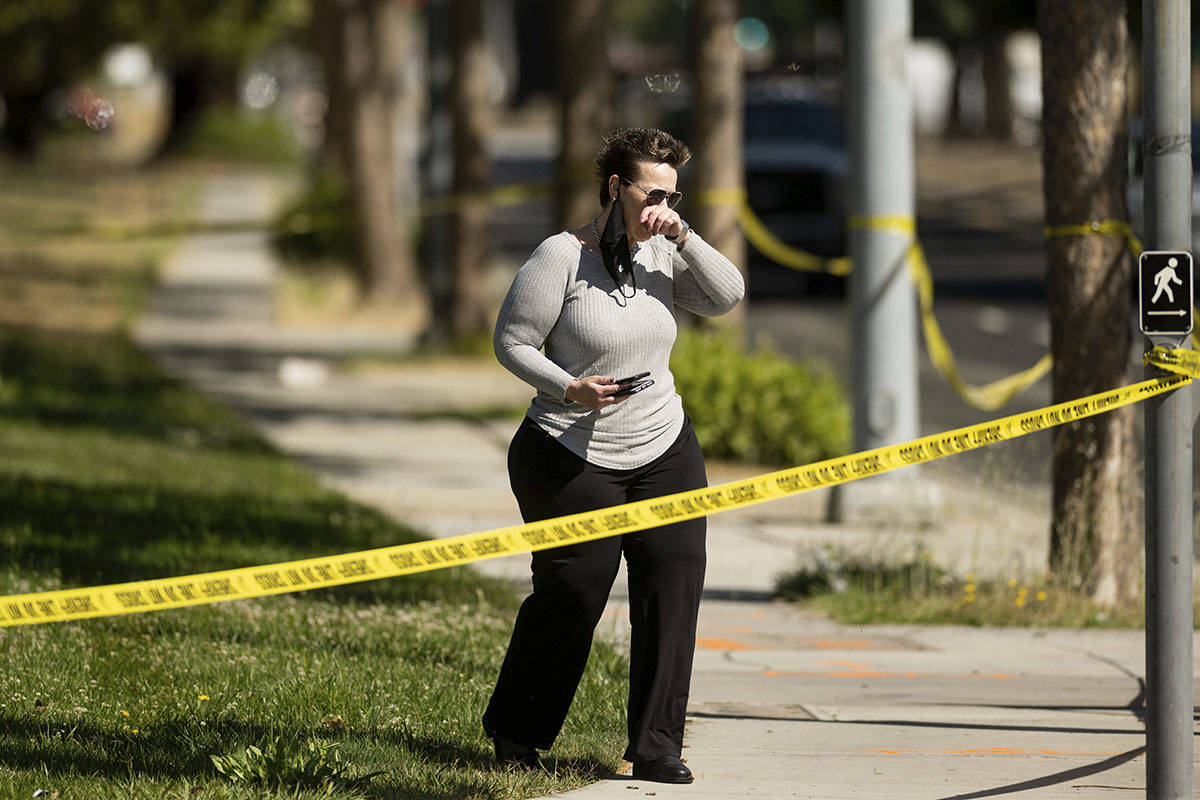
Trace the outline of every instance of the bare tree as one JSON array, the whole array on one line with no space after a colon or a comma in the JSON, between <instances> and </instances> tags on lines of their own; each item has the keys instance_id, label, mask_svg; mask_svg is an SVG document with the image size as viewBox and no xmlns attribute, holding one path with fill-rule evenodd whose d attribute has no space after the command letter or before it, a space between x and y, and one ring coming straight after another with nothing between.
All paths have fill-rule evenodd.
<instances>
[{"instance_id":1,"label":"bare tree","mask_svg":"<svg viewBox=\"0 0 1200 800\"><path fill-rule=\"evenodd\" d=\"M1048 226L1079 225L1099 220L1127 220L1125 116L1129 51L1125 0L1038 0L1038 19L1043 63L1044 191ZM1135 597L1141 552L1139 514L1134 493L1133 407L1055 428L1053 454L1053 515L1051 535L1051 569L1103 603L1114 603ZM1131 259L1123 241L1106 235L1052 236L1046 242L1048 295L1054 363L1053 398L1056 403L1123 384L1128 378L1131 337L1129 320Z\"/></svg>"},{"instance_id":2,"label":"bare tree","mask_svg":"<svg viewBox=\"0 0 1200 800\"><path fill-rule=\"evenodd\" d=\"M402 325L415 333L421 331L428 322L429 304L427 290L418 272L401 196L402 188L415 186L416 174L410 174L409 161L403 154L398 133L408 89L403 73L415 42L412 4L393 0L316 0L313 17L315 25L329 28L315 31L324 56L328 92L331 98L328 131L336 143L330 154L340 158L347 177L357 259L366 301L372 305L386 308Z\"/></svg>"},{"instance_id":3,"label":"bare tree","mask_svg":"<svg viewBox=\"0 0 1200 800\"><path fill-rule=\"evenodd\" d=\"M324 128L321 146L321 166L337 171L344 171L349 160L349 134L347 129L350 115L346 104L349 99L345 91L347 81L343 55L343 34L341 14L336 0L312 0L311 31L315 51L320 59L326 87L326 105L323 123Z\"/></svg>"},{"instance_id":4,"label":"bare tree","mask_svg":"<svg viewBox=\"0 0 1200 800\"><path fill-rule=\"evenodd\" d=\"M1011 137L1014 118L1014 109L1010 93L1010 71L1006 49L1007 42L1013 32L1031 27L1034 22L1034 4L1025 0L973 0L969 4L957 0L913 0L915 32L919 36L933 36L942 40L953 54L955 70L949 97L949 110L944 135L951 137L973 134L964 120L962 100L964 78L977 63L980 72L984 100L982 133L988 137L1006 139Z\"/></svg>"},{"instance_id":5,"label":"bare tree","mask_svg":"<svg viewBox=\"0 0 1200 800\"><path fill-rule=\"evenodd\" d=\"M984 87L984 110L983 131L986 136L1001 140L1007 140L1012 138L1014 111L1010 87L1011 71L1008 61L1007 44L1009 37L1008 31L992 31L984 36L981 51L981 70Z\"/></svg>"},{"instance_id":6,"label":"bare tree","mask_svg":"<svg viewBox=\"0 0 1200 800\"><path fill-rule=\"evenodd\" d=\"M451 83L454 128L453 137L455 211L452 224L451 297L449 332L457 340L489 331L491 316L483 275L489 246L491 205L485 193L488 189L491 165L485 138L493 117L490 98L491 64L484 34L484 0L452 0L452 27L453 75Z\"/></svg>"},{"instance_id":7,"label":"bare tree","mask_svg":"<svg viewBox=\"0 0 1200 800\"><path fill-rule=\"evenodd\" d=\"M597 184L592 174L592 161L602 135L606 133L611 122L611 73L608 62L606 0L565 0L557 4L557 36L560 109L560 148L556 167L554 199L557 228L578 226L598 214Z\"/></svg>"},{"instance_id":8,"label":"bare tree","mask_svg":"<svg viewBox=\"0 0 1200 800\"><path fill-rule=\"evenodd\" d=\"M738 224L736 200L744 190L743 139L743 75L741 51L734 38L734 26L738 18L738 3L734 0L695 0L692 9L693 139L689 144L694 153L691 186L703 200L689 212L694 218L690 221L705 239L745 272L746 244ZM740 324L744 317L745 304L741 304L722 320L722 324Z\"/></svg>"}]
</instances>

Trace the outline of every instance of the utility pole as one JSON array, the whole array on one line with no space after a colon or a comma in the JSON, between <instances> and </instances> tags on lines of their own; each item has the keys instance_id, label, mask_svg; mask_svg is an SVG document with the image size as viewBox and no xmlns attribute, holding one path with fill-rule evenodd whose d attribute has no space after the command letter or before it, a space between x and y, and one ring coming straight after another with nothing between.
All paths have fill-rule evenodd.
<instances>
[{"instance_id":1,"label":"utility pole","mask_svg":"<svg viewBox=\"0 0 1200 800\"><path fill-rule=\"evenodd\" d=\"M1190 390L1185 388L1147 400L1145 411L1146 449L1145 457L1147 760L1147 798L1154 800L1181 800L1193 798L1193 613L1192 406ZM1190 0L1143 0L1143 81L1145 242L1149 251L1191 251L1191 225ZM1161 374L1157 369L1147 368L1150 378Z\"/></svg>"},{"instance_id":2,"label":"utility pole","mask_svg":"<svg viewBox=\"0 0 1200 800\"><path fill-rule=\"evenodd\" d=\"M919 435L916 299L907 268L907 252L915 227L914 157L911 97L906 62L912 27L911 0L851 0L847 3L851 164L849 253L854 266L849 285L852 306L854 426L854 448L861 450L913 439Z\"/></svg>"}]
</instances>

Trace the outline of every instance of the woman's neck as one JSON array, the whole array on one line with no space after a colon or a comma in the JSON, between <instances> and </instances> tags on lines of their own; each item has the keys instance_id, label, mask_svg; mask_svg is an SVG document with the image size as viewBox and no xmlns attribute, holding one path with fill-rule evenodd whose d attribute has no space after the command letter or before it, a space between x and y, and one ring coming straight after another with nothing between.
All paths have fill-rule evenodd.
<instances>
[{"instance_id":1,"label":"woman's neck","mask_svg":"<svg viewBox=\"0 0 1200 800\"><path fill-rule=\"evenodd\" d=\"M597 244L599 244L600 233L604 230L610 215L614 209L615 203L609 203L594 220L594 233L597 238ZM628 230L627 235L628 248L631 253L635 251L638 243L632 237L628 236Z\"/></svg>"}]
</instances>

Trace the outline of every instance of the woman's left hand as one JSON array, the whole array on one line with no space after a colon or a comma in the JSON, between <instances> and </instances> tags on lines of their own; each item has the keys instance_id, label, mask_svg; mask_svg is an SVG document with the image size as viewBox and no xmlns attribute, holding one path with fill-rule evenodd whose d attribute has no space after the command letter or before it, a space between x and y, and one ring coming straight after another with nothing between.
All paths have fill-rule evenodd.
<instances>
[{"instance_id":1,"label":"woman's left hand","mask_svg":"<svg viewBox=\"0 0 1200 800\"><path fill-rule=\"evenodd\" d=\"M645 228L653 235L679 236L686 229L679 214L664 203L643 208L640 219Z\"/></svg>"}]
</instances>

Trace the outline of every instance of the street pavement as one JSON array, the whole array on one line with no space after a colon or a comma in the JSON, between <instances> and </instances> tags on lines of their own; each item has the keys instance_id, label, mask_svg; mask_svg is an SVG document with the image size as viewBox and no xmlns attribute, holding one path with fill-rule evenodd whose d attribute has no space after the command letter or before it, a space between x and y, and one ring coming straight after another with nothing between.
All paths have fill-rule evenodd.
<instances>
[{"instance_id":1,"label":"street pavement","mask_svg":"<svg viewBox=\"0 0 1200 800\"><path fill-rule=\"evenodd\" d=\"M827 549L903 557L922 546L939 563L964 575L1025 578L1044 564L1049 501L1044 486L1007 478L1003 459L970 461L950 460L870 483L839 523L826 521L830 491L813 492L709 518L709 566L701 612L684 757L697 778L691 786L656 785L619 774L564 796L587 798L839 798L1126 797L1145 788L1143 633L1136 631L994 629L947 626L842 626L770 599L776 576ZM531 392L494 363L448 359L386 367L348 367L347 356L397 352L413 344L394 331L281 327L273 310L275 264L262 233L242 231L191 235L177 249L137 337L170 371L237 408L280 448L311 467L327 483L435 537L512 525L521 521L507 485L505 451L517 419L477 421L468 412L482 405L521 404ZM200 212L208 222L262 220L278 202L281 186L264 176L230 173L210 176ZM627 635L622 574L600 632L622 643ZM480 569L528 587L527 555L481 562ZM755 473L745 465L709 464L712 484Z\"/></svg>"}]
</instances>

